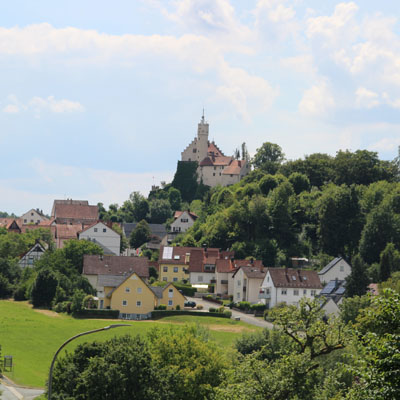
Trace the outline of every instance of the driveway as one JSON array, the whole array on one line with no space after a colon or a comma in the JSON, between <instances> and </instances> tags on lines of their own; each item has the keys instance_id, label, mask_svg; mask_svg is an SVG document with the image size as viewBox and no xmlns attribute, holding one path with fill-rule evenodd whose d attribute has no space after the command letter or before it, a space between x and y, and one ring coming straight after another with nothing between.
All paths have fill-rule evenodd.
<instances>
[{"instance_id":1,"label":"driveway","mask_svg":"<svg viewBox=\"0 0 400 400\"><path fill-rule=\"evenodd\" d=\"M251 314L247 314L234 310L229 310L232 311L232 318L239 317L241 321L245 322L249 324L264 328L273 329L273 324L262 319L254 317L255 316ZM221 307L218 304L201 299L202 298L187 297L188 300L196 302L196 304L201 304L205 310L209 310L210 307L215 308ZM228 310L230 308L225 308Z\"/></svg>"},{"instance_id":2,"label":"driveway","mask_svg":"<svg viewBox=\"0 0 400 400\"><path fill-rule=\"evenodd\" d=\"M43 393L45 390L38 389L34 389L22 387L17 386L6 378L1 376L0 381L0 391L2 392L1 397L0 395L1 400L32 400Z\"/></svg>"}]
</instances>

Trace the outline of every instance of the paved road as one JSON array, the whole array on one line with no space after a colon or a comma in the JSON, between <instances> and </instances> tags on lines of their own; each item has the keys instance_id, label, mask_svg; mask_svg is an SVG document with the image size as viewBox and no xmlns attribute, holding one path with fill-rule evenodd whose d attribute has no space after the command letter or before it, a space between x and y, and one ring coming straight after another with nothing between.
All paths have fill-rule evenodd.
<instances>
[{"instance_id":1,"label":"paved road","mask_svg":"<svg viewBox=\"0 0 400 400\"><path fill-rule=\"evenodd\" d=\"M254 317L254 315L242 313L235 310L231 310L232 312L232 318L239 317L241 321L257 326L265 328L272 329L273 328L273 324L262 319ZM203 305L204 309L205 310L207 310L211 307L216 308L220 305L201 299L202 298L187 297L188 300L197 302L195 303Z\"/></svg>"},{"instance_id":2,"label":"paved road","mask_svg":"<svg viewBox=\"0 0 400 400\"><path fill-rule=\"evenodd\" d=\"M0 396L1 400L32 400L43 393L45 391L38 389L34 389L21 387L17 386L10 381L5 378L0 378L0 392L3 392Z\"/></svg>"}]
</instances>

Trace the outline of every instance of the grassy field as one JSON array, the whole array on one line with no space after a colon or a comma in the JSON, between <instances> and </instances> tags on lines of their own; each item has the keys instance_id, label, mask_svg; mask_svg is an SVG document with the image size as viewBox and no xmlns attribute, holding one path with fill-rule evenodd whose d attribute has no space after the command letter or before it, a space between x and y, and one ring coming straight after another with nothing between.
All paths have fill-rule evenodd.
<instances>
[{"instance_id":1,"label":"grassy field","mask_svg":"<svg viewBox=\"0 0 400 400\"><path fill-rule=\"evenodd\" d=\"M71 316L57 314L46 310L34 310L25 302L0 301L0 344L2 348L2 355L13 355L14 371L10 373L5 373L9 378L19 384L34 387L44 387L52 358L55 352L64 341L78 333L106 326L113 323L118 323L123 321L73 319ZM116 335L133 334L145 334L154 327L167 328L171 326L180 326L193 323L208 327L211 336L219 345L227 347L231 346L234 340L243 333L261 329L245 323L222 318L187 316L172 316L156 321L125 321L131 326L97 333L76 340L67 346L67 351L72 351L79 343L96 340L103 341Z\"/></svg>"}]
</instances>

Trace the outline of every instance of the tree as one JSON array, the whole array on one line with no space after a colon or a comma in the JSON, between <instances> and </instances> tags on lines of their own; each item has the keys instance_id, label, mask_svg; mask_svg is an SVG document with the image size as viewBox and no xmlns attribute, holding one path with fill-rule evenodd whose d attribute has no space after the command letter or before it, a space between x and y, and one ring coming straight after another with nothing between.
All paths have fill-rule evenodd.
<instances>
[{"instance_id":1,"label":"tree","mask_svg":"<svg viewBox=\"0 0 400 400\"><path fill-rule=\"evenodd\" d=\"M13 290L12 286L6 277L4 277L1 273L0 275L0 299L2 299L9 298L12 294Z\"/></svg>"},{"instance_id":2,"label":"tree","mask_svg":"<svg viewBox=\"0 0 400 400\"><path fill-rule=\"evenodd\" d=\"M135 228L131 233L129 241L131 248L135 249L150 241L151 237L151 232L148 224L144 219L137 224Z\"/></svg>"},{"instance_id":3,"label":"tree","mask_svg":"<svg viewBox=\"0 0 400 400\"><path fill-rule=\"evenodd\" d=\"M354 295L356 296L345 298L339 306L340 310L340 319L346 324L351 323L355 323L359 314L360 314L361 310L370 306L371 302L371 297L367 295L361 296Z\"/></svg>"},{"instance_id":4,"label":"tree","mask_svg":"<svg viewBox=\"0 0 400 400\"><path fill-rule=\"evenodd\" d=\"M198 188L197 177L197 171L198 163L195 161L178 161L177 169L172 182L171 185L175 188L179 190L181 194L182 200L190 203L195 197Z\"/></svg>"},{"instance_id":5,"label":"tree","mask_svg":"<svg viewBox=\"0 0 400 400\"><path fill-rule=\"evenodd\" d=\"M301 192L306 191L310 189L310 182L308 178L305 174L294 172L288 178L289 181L292 185L296 194L300 194Z\"/></svg>"},{"instance_id":6,"label":"tree","mask_svg":"<svg viewBox=\"0 0 400 400\"><path fill-rule=\"evenodd\" d=\"M400 253L395 247L393 243L388 243L385 248L382 252L380 256L379 273L379 282L386 281L390 277L392 272L400 270Z\"/></svg>"},{"instance_id":7,"label":"tree","mask_svg":"<svg viewBox=\"0 0 400 400\"><path fill-rule=\"evenodd\" d=\"M153 223L160 224L165 223L167 219L171 217L172 213L171 207L169 202L166 200L162 200L156 199L151 201L150 206L150 214L151 222Z\"/></svg>"},{"instance_id":8,"label":"tree","mask_svg":"<svg viewBox=\"0 0 400 400\"><path fill-rule=\"evenodd\" d=\"M63 250L66 259L70 261L73 266L80 275L83 269L83 259L84 255L103 255L103 249L98 245L90 241L73 239L66 242L62 250Z\"/></svg>"},{"instance_id":9,"label":"tree","mask_svg":"<svg viewBox=\"0 0 400 400\"><path fill-rule=\"evenodd\" d=\"M138 222L146 218L149 212L149 204L145 197L138 192L134 192L130 194L130 200L132 203L134 220Z\"/></svg>"},{"instance_id":10,"label":"tree","mask_svg":"<svg viewBox=\"0 0 400 400\"><path fill-rule=\"evenodd\" d=\"M174 399L170 395L159 370L153 360L148 344L138 336L134 337L128 336L117 337L103 342L84 343L78 346L73 353L68 354L57 362L54 370L53 389L55 399L67 399L65 398L100 400L153 400Z\"/></svg>"},{"instance_id":11,"label":"tree","mask_svg":"<svg viewBox=\"0 0 400 400\"><path fill-rule=\"evenodd\" d=\"M366 266L359 254L357 254L352 261L352 267L350 275L346 279L346 291L345 293L346 297L361 296L366 294L369 283Z\"/></svg>"},{"instance_id":12,"label":"tree","mask_svg":"<svg viewBox=\"0 0 400 400\"><path fill-rule=\"evenodd\" d=\"M276 144L268 142L265 142L261 147L256 150L256 153L252 161L254 168L259 169L267 173L274 174L276 173L284 159L284 154L280 146Z\"/></svg>"},{"instance_id":13,"label":"tree","mask_svg":"<svg viewBox=\"0 0 400 400\"><path fill-rule=\"evenodd\" d=\"M181 194L179 190L174 188L175 187L170 187L169 191L168 192L168 200L173 211L181 210L181 206L182 202Z\"/></svg>"},{"instance_id":14,"label":"tree","mask_svg":"<svg viewBox=\"0 0 400 400\"><path fill-rule=\"evenodd\" d=\"M34 307L50 307L53 299L55 295L58 284L58 280L56 274L49 269L42 269L38 274L34 283L31 294L32 303Z\"/></svg>"},{"instance_id":15,"label":"tree","mask_svg":"<svg viewBox=\"0 0 400 400\"><path fill-rule=\"evenodd\" d=\"M115 222L112 226L112 229L120 235L120 252L121 254L128 248L129 244L127 239L124 234L120 225L116 223Z\"/></svg>"}]
</instances>

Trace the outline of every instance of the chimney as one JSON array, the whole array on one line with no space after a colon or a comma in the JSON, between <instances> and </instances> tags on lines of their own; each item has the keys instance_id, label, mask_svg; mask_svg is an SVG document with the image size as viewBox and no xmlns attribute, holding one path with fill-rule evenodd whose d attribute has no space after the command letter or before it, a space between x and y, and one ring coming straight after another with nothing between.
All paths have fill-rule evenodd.
<instances>
[{"instance_id":1,"label":"chimney","mask_svg":"<svg viewBox=\"0 0 400 400\"><path fill-rule=\"evenodd\" d=\"M190 261L190 253L186 253L185 258L185 264L188 264Z\"/></svg>"}]
</instances>

